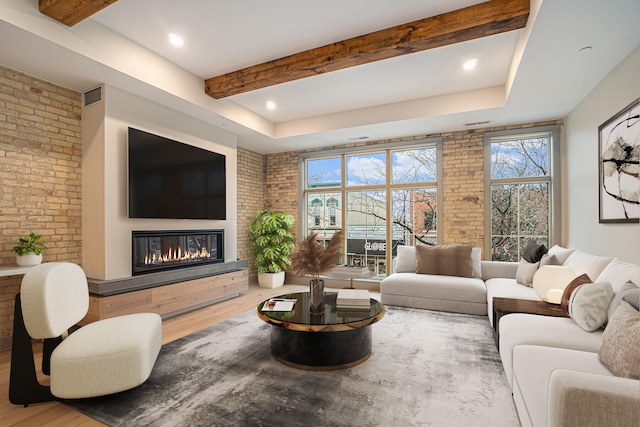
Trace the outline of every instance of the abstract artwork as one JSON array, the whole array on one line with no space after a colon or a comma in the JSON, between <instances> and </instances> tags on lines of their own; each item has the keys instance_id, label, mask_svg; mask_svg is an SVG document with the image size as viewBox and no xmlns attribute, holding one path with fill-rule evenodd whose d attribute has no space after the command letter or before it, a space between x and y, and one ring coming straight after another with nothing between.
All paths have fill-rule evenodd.
<instances>
[{"instance_id":1,"label":"abstract artwork","mask_svg":"<svg viewBox=\"0 0 640 427\"><path fill-rule=\"evenodd\" d=\"M599 203L599 223L640 223L640 99L637 99L599 127Z\"/></svg>"}]
</instances>

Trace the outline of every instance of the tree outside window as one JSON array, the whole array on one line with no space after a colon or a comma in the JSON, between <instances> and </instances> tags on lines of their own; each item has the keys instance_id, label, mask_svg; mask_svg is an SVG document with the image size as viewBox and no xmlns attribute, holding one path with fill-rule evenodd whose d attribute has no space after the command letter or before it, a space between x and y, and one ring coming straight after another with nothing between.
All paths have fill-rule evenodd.
<instances>
[{"instance_id":1,"label":"tree outside window","mask_svg":"<svg viewBox=\"0 0 640 427\"><path fill-rule=\"evenodd\" d=\"M524 248L531 240L549 246L550 242L551 217L550 212L551 207L550 198L552 180L550 170L551 136L547 134L533 136L496 139L490 141L491 162L490 166L491 174L491 260L517 261L521 258Z\"/></svg>"}]
</instances>

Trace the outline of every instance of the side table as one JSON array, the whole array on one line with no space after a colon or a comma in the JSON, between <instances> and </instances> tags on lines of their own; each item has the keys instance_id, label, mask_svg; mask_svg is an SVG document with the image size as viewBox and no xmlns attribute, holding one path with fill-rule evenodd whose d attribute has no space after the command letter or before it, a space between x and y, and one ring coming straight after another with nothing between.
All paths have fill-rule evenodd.
<instances>
[{"instance_id":1,"label":"side table","mask_svg":"<svg viewBox=\"0 0 640 427\"><path fill-rule=\"evenodd\" d=\"M544 302L545 301L493 297L493 320L494 336L496 345L499 349L499 321L502 316L513 313L521 313L561 317L568 317L561 309L560 305L555 305Z\"/></svg>"}]
</instances>

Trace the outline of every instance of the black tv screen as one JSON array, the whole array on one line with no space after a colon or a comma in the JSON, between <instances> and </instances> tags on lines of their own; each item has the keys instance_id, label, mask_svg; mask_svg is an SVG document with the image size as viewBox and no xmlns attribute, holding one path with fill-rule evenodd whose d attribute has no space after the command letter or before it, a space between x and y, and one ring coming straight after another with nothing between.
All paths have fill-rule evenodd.
<instances>
[{"instance_id":1,"label":"black tv screen","mask_svg":"<svg viewBox=\"0 0 640 427\"><path fill-rule=\"evenodd\" d=\"M221 220L226 219L226 189L225 156L220 154L132 128L128 128L128 210L130 218L212 219Z\"/></svg>"}]
</instances>

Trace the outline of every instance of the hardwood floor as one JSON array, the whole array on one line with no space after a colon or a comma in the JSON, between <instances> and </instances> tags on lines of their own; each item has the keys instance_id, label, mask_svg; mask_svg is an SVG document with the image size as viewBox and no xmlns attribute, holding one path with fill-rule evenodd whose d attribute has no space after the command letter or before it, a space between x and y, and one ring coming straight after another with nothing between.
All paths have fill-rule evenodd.
<instances>
[{"instance_id":1,"label":"hardwood floor","mask_svg":"<svg viewBox=\"0 0 640 427\"><path fill-rule=\"evenodd\" d=\"M262 301L268 298L287 293L308 290L308 286L300 285L287 285L274 289L267 289L261 288L254 284L239 297L191 312L167 319L163 321L163 344L167 343L227 319L256 307ZM26 408L20 405L14 405L9 402L8 398L10 363L10 351L0 352L0 389L2 393L0 397L0 426L60 426L67 427L80 426L84 427L105 425L98 422L57 402L50 402L30 405ZM41 365L42 351L41 343L35 343L34 348L37 368ZM39 381L43 384L48 384L48 378L38 371ZM372 297L376 297L376 293L372 293Z\"/></svg>"}]
</instances>

